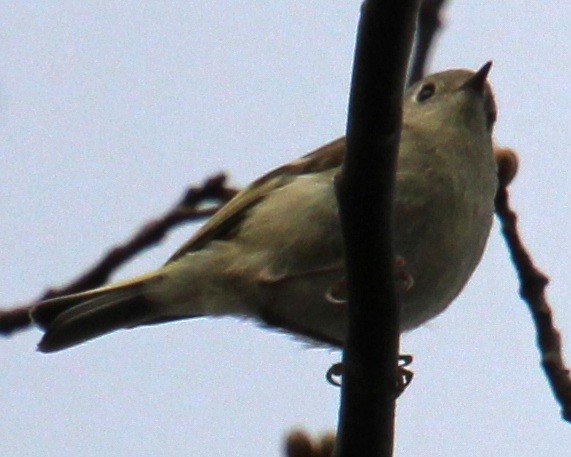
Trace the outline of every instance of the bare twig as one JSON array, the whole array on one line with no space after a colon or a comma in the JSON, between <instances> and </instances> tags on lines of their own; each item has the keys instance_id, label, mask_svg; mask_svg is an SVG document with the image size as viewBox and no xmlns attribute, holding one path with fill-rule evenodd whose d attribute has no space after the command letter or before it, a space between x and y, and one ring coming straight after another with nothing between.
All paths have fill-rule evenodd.
<instances>
[{"instance_id":1,"label":"bare twig","mask_svg":"<svg viewBox=\"0 0 571 457\"><path fill-rule=\"evenodd\" d=\"M504 237L509 249L511 257L518 274L520 283L520 294L528 306L535 326L537 343L540 353L542 366L556 399L560 404L562 417L567 421L571 421L571 382L570 373L564 362L562 352L561 335L554 325L552 312L545 296L545 289L548 283L548 277L534 265L530 255L524 246L517 230L517 215L510 207L507 185L515 173L513 164L517 159L514 153L507 149L497 148L496 153L500 184L495 203L497 216L500 220Z\"/></svg>"},{"instance_id":2,"label":"bare twig","mask_svg":"<svg viewBox=\"0 0 571 457\"><path fill-rule=\"evenodd\" d=\"M212 215L219 209L220 205L231 199L239 191L226 186L226 176L222 173L206 179L202 186L189 188L182 199L169 211L161 217L146 224L128 241L111 249L97 264L68 285L57 289L53 288L46 291L39 300L43 300L82 291L103 285L108 280L112 273L129 260L162 240L169 231L182 223L199 220ZM28 305L8 310L0 311L0 334L7 335L19 330L23 330L31 324L29 312L34 303ZM211 202L213 206L201 207L206 203Z\"/></svg>"},{"instance_id":3,"label":"bare twig","mask_svg":"<svg viewBox=\"0 0 571 457\"><path fill-rule=\"evenodd\" d=\"M9 335L17 331L25 329L31 325L31 320L29 316L31 305L27 305L25 306L4 310L0 310L0 335Z\"/></svg>"},{"instance_id":4,"label":"bare twig","mask_svg":"<svg viewBox=\"0 0 571 457\"><path fill-rule=\"evenodd\" d=\"M432 46L442 26L441 12L444 6L445 0L423 0L419 14L417 33L414 50L413 57L409 74L409 86L420 80L424 77L427 69L431 54Z\"/></svg>"},{"instance_id":5,"label":"bare twig","mask_svg":"<svg viewBox=\"0 0 571 457\"><path fill-rule=\"evenodd\" d=\"M402 94L404 89L407 64L413 40L419 2L415 0L389 0L381 1L365 0L359 27L353 72L347 129L347 151L341 174L337 181L337 194L344 239L349 303L349 326L343 357L343 377L340 414L336 451L337 457L360 456L391 456L394 442L394 414L396 391L398 385L397 364L399 341L399 309L394 280L395 259L393 245L393 197L396 163L402 120Z\"/></svg>"},{"instance_id":6,"label":"bare twig","mask_svg":"<svg viewBox=\"0 0 571 457\"><path fill-rule=\"evenodd\" d=\"M335 435L332 433L325 433L314 439L308 433L303 430L293 430L287 435L285 442L285 457L332 457L335 440Z\"/></svg>"}]
</instances>

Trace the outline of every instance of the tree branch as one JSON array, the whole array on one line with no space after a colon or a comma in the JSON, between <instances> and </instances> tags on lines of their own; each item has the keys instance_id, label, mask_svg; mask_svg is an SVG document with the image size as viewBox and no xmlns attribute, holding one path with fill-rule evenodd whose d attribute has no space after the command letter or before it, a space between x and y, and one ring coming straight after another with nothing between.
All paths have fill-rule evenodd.
<instances>
[{"instance_id":1,"label":"tree branch","mask_svg":"<svg viewBox=\"0 0 571 457\"><path fill-rule=\"evenodd\" d=\"M432 46L436 37L442 26L441 13L446 0L423 0L419 13L417 32L412 62L409 74L409 81L408 85L411 85L422 79L425 75L431 55Z\"/></svg>"},{"instance_id":2,"label":"tree branch","mask_svg":"<svg viewBox=\"0 0 571 457\"><path fill-rule=\"evenodd\" d=\"M510 252L511 258L519 277L520 285L520 295L526 303L531 314L536 331L536 339L541 358L542 366L553 393L561 408L561 413L564 420L571 422L571 381L569 369L565 365L562 353L561 335L554 325L552 312L545 296L545 289L549 281L548 277L534 265L530 255L523 244L517 229L517 216L510 206L507 186L515 174L514 167L517 168L517 158L514 152L508 149L497 148L495 151L500 185L495 201L495 211L501 223L502 232Z\"/></svg>"},{"instance_id":3,"label":"tree branch","mask_svg":"<svg viewBox=\"0 0 571 457\"><path fill-rule=\"evenodd\" d=\"M349 301L349 327L343 358L343 377L339 426L335 454L340 457L357 456L392 456L394 436L394 414L397 380L397 363L399 344L399 309L394 281L395 256L393 246L393 194L396 165L402 119L402 97L407 66L413 39L419 1L412 0L396 0L376 1L368 0L363 4L358 33L352 81L347 130L347 152L341 173L336 181L341 223L344 237Z\"/></svg>"},{"instance_id":4,"label":"tree branch","mask_svg":"<svg viewBox=\"0 0 571 457\"><path fill-rule=\"evenodd\" d=\"M112 273L129 260L162 240L170 230L183 223L199 220L212 215L218 210L220 206L232 198L239 191L226 186L226 176L222 173L206 179L202 186L189 188L182 199L169 211L161 217L146 224L128 241L111 249L97 264L68 285L57 289L53 288L46 291L38 301L79 292L100 286L107 282ZM30 310L36 303L32 303L24 306L8 310L0 310L0 334L9 335L19 330L23 330L32 324L29 316ZM205 208L201 207L210 201L213 205Z\"/></svg>"}]
</instances>

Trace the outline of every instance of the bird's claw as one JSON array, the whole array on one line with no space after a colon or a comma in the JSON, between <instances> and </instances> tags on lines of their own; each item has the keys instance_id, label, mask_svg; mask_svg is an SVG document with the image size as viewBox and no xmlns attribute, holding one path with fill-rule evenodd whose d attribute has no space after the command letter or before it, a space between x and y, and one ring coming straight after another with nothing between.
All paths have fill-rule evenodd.
<instances>
[{"instance_id":1,"label":"bird's claw","mask_svg":"<svg viewBox=\"0 0 571 457\"><path fill-rule=\"evenodd\" d=\"M414 372L406 368L413 362L413 356L408 354L399 355L398 370L398 376L396 384L395 398L398 398L406 389L410 384L414 376ZM343 373L343 364L339 362L332 365L326 372L326 378L329 383L334 386L339 387L341 386L341 380Z\"/></svg>"}]
</instances>

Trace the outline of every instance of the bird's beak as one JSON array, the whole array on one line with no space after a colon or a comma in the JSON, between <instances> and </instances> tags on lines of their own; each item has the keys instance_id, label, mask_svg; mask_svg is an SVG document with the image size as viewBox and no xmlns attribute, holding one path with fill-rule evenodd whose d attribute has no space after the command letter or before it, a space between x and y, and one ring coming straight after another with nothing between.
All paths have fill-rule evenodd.
<instances>
[{"instance_id":1,"label":"bird's beak","mask_svg":"<svg viewBox=\"0 0 571 457\"><path fill-rule=\"evenodd\" d=\"M460 89L471 89L476 91L480 93L483 93L488 74L490 70L492 65L492 61L488 61L473 75L460 86Z\"/></svg>"}]
</instances>

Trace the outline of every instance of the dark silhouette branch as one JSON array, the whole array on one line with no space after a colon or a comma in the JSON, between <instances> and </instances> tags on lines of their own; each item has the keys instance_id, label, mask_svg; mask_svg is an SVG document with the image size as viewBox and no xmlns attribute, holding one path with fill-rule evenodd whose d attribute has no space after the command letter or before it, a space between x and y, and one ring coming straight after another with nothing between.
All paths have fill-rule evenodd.
<instances>
[{"instance_id":1,"label":"dark silhouette branch","mask_svg":"<svg viewBox=\"0 0 571 457\"><path fill-rule=\"evenodd\" d=\"M409 74L409 86L422 79L426 74L426 70L429 63L434 42L442 26L441 12L443 9L446 0L424 0L420 8L417 29L417 35L414 48L413 57Z\"/></svg>"},{"instance_id":2,"label":"dark silhouette branch","mask_svg":"<svg viewBox=\"0 0 571 457\"><path fill-rule=\"evenodd\" d=\"M551 309L545 295L545 289L549 281L548 277L537 268L523 244L517 229L517 215L511 208L509 204L509 194L507 186L515 174L517 166L517 159L514 153L508 149L497 148L495 152L498 165L498 170L500 185L495 201L496 213L501 223L502 232L509 249L512 260L518 274L520 283L520 295L526 303L531 314L536 331L536 339L541 359L542 366L553 393L561 408L562 417L567 421L571 421L571 382L570 373L563 360L561 338L559 331L555 328Z\"/></svg>"},{"instance_id":3,"label":"dark silhouette branch","mask_svg":"<svg viewBox=\"0 0 571 457\"><path fill-rule=\"evenodd\" d=\"M226 186L226 176L222 173L206 179L202 186L189 188L182 199L169 211L161 217L147 223L128 241L111 249L95 266L84 273L77 279L64 287L48 289L41 297L40 301L50 298L79 292L101 286L108 281L112 273L125 263L145 250L159 243L169 231L180 224L192 221L197 221L210 216L216 212L220 206L232 198L239 191ZM26 328L32 324L29 315L30 308L36 303L32 303L18 308L0 311L0 334L7 335ZM210 206L202 207L209 202Z\"/></svg>"},{"instance_id":4,"label":"dark silhouette branch","mask_svg":"<svg viewBox=\"0 0 571 457\"><path fill-rule=\"evenodd\" d=\"M394 436L394 411L397 386L397 364L399 345L399 308L394 281L395 258L393 246L393 194L397 156L402 120L402 95L404 90L407 64L412 46L419 2L414 0L392 0L378 1L366 0L363 5L358 32L352 80L347 129L347 154L336 185L345 249L349 303L349 319L348 334L343 356L343 376L340 414L336 451L337 457L360 456L392 456Z\"/></svg>"}]
</instances>

